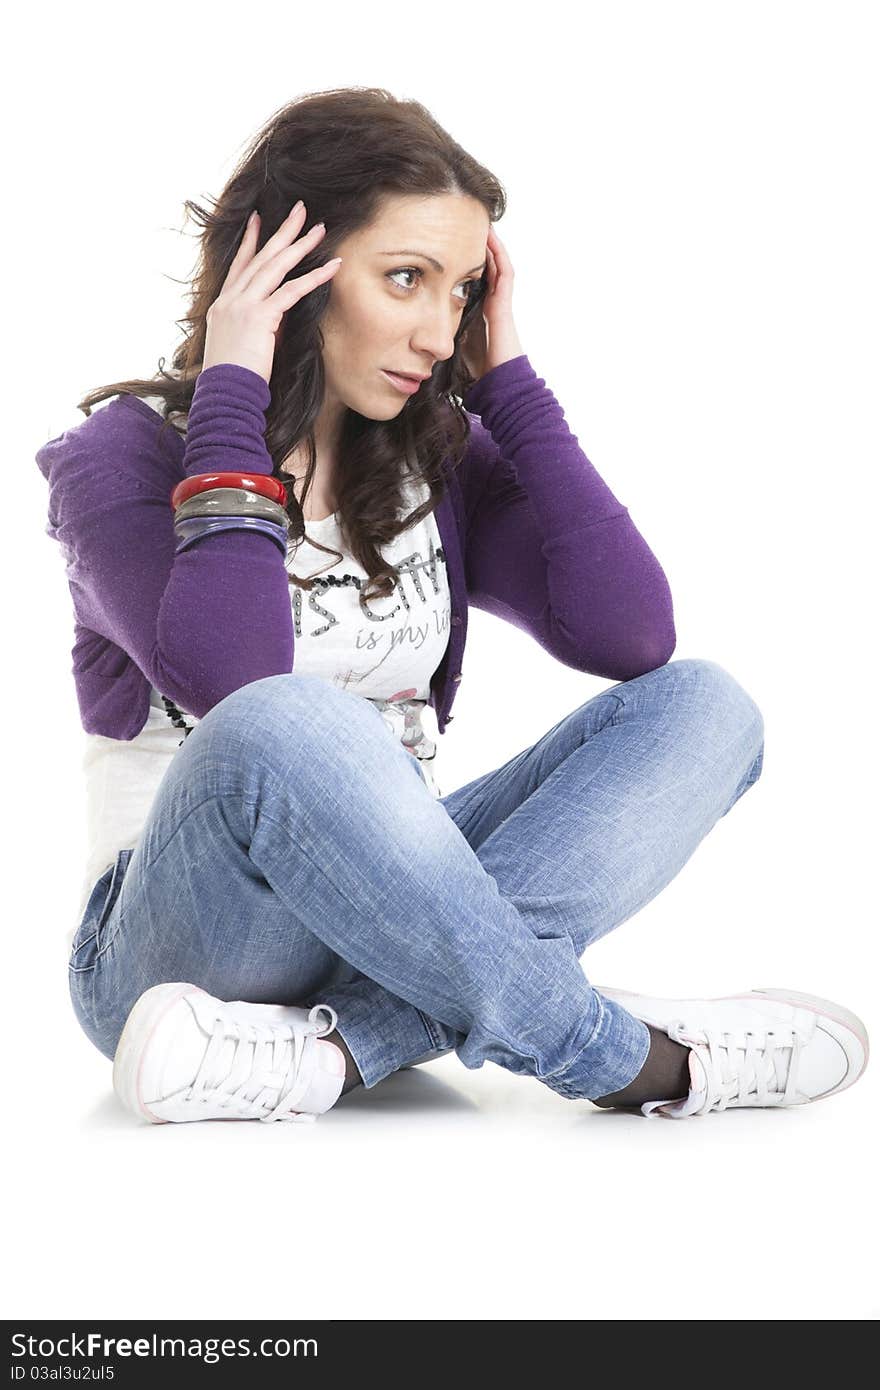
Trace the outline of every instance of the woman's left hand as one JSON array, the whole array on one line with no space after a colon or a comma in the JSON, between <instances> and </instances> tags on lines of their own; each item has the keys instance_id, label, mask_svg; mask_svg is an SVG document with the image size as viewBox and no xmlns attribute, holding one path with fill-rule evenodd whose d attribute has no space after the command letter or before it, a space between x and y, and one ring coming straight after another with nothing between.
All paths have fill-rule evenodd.
<instances>
[{"instance_id":1,"label":"woman's left hand","mask_svg":"<svg viewBox=\"0 0 880 1390\"><path fill-rule=\"evenodd\" d=\"M513 319L512 302L514 271L512 263L493 226L489 227L486 254L488 278L488 287L478 313L460 342L463 361L471 375L478 380L494 367L524 353Z\"/></svg>"}]
</instances>

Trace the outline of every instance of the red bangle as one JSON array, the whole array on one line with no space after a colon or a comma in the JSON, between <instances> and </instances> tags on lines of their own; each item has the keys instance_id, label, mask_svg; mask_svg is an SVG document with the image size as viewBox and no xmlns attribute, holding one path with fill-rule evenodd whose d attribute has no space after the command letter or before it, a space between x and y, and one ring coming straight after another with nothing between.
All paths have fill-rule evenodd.
<instances>
[{"instance_id":1,"label":"red bangle","mask_svg":"<svg viewBox=\"0 0 880 1390\"><path fill-rule=\"evenodd\" d=\"M280 480L272 475L225 471L203 473L186 478L177 484L172 491L170 501L171 508L175 510L190 498L209 489L236 487L242 488L259 493L282 505L286 503L286 493L284 485Z\"/></svg>"}]
</instances>

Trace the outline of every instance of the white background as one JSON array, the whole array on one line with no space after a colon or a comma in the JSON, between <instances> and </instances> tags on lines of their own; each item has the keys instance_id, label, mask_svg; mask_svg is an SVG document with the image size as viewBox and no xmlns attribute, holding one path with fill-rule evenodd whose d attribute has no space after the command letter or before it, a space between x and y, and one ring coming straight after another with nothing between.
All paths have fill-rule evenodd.
<instances>
[{"instance_id":1,"label":"white background","mask_svg":"<svg viewBox=\"0 0 880 1390\"><path fill-rule=\"evenodd\" d=\"M548 0L535 9L476 3L392 7L184 4L171 11L93 3L19 19L19 47L4 89L5 157L6 534L5 1081L6 1317L786 1319L876 1318L876 1066L848 1092L800 1110L735 1112L679 1122L604 1112L493 1066L468 1072L453 1055L355 1093L314 1125L143 1125L118 1106L108 1064L79 1030L68 1000L64 943L84 861L79 719L71 670L72 611L60 554L45 533L47 487L33 460L39 445L83 418L75 404L86 390L170 361L196 246L182 203L218 195L244 143L273 110L300 93L345 85L377 85L422 101L459 141L503 180L510 206L498 229L516 268L515 315L522 343L588 454L660 559L673 590L679 657L712 658L736 676L763 709L766 735L764 774L656 900L590 950L583 963L592 981L676 997L782 985L841 1001L878 1033L876 539L878 329L877 35L872 4L682 3L571 6ZM515 628L472 611L463 683L440 752L444 791L504 761L610 682L563 668Z\"/></svg>"}]
</instances>

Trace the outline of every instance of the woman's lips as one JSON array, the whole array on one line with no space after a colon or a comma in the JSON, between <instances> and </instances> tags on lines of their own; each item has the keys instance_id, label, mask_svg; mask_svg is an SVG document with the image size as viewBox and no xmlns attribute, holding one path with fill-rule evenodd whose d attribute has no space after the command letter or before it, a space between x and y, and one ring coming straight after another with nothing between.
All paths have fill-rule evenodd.
<instances>
[{"instance_id":1,"label":"woman's lips","mask_svg":"<svg viewBox=\"0 0 880 1390\"><path fill-rule=\"evenodd\" d=\"M396 389L408 395L414 395L421 385L420 381L400 376L390 372L381 369L383 374Z\"/></svg>"}]
</instances>

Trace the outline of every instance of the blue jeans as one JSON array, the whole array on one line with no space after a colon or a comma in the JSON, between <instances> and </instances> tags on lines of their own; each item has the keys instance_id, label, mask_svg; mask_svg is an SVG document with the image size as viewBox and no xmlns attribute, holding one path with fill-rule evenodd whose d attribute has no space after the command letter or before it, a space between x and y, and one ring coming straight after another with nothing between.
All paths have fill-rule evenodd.
<instances>
[{"instance_id":1,"label":"blue jeans","mask_svg":"<svg viewBox=\"0 0 880 1390\"><path fill-rule=\"evenodd\" d=\"M372 703L319 677L295 672L264 678L237 689L210 710L183 744L161 783L136 847L124 849L95 886L73 942L68 971L73 1009L87 1037L111 1060L128 1014L143 990L162 981L190 981L223 1000L329 1005L367 1088L401 1067L451 1051L471 1070L489 1060L571 1099L603 1097L633 1081L647 1058L651 1037L645 1024L591 987L579 961L588 946L640 910L674 877L709 831L761 774L764 720L754 701L721 666L705 659L681 659L605 690L567 715L531 747L439 800L432 796L416 759L393 737Z\"/></svg>"}]
</instances>

